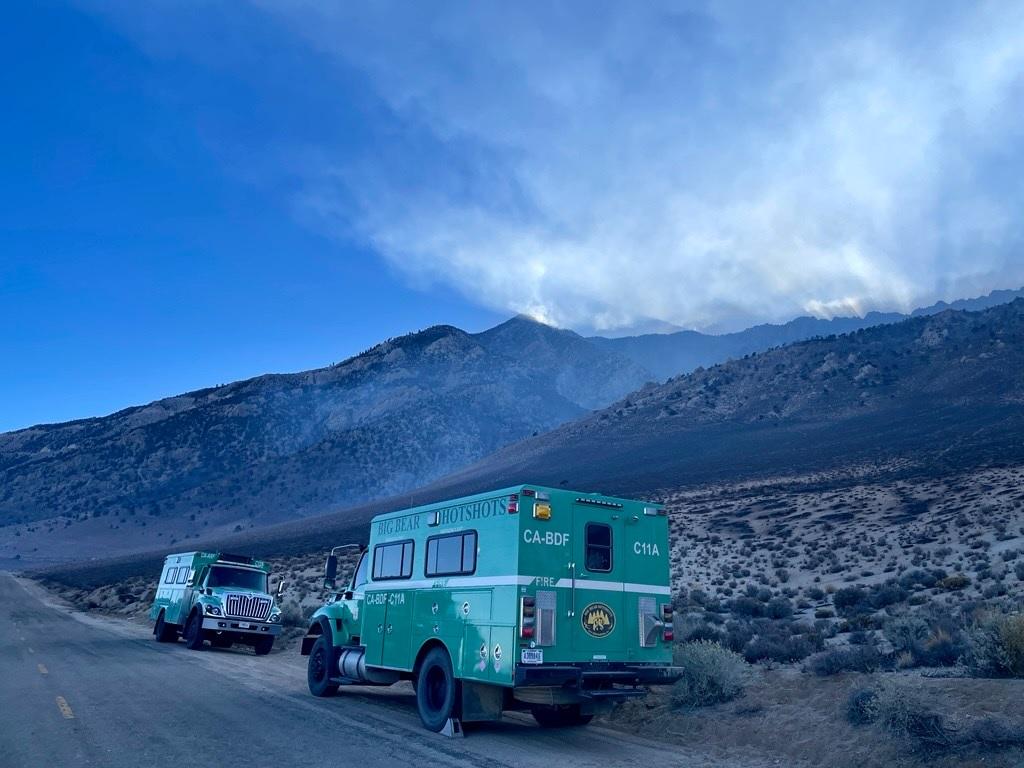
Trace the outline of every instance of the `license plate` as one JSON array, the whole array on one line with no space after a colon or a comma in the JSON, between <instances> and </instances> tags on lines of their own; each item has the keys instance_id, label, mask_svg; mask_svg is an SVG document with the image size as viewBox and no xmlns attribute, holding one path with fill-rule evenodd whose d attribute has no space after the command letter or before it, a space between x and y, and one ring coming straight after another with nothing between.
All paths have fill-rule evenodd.
<instances>
[{"instance_id":1,"label":"license plate","mask_svg":"<svg viewBox=\"0 0 1024 768\"><path fill-rule=\"evenodd\" d=\"M258 625L254 624L241 624L239 625L241 629L247 629L251 630L259 628L258 627Z\"/></svg>"},{"instance_id":2,"label":"license plate","mask_svg":"<svg viewBox=\"0 0 1024 768\"><path fill-rule=\"evenodd\" d=\"M543 649L521 649L521 662L524 664L543 664Z\"/></svg>"}]
</instances>

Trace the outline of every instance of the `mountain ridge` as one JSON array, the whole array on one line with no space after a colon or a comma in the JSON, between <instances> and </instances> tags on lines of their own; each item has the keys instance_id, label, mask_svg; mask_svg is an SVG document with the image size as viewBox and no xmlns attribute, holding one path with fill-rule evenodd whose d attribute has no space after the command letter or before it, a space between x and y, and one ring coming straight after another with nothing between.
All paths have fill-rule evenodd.
<instances>
[{"instance_id":1,"label":"mountain ridge","mask_svg":"<svg viewBox=\"0 0 1024 768\"><path fill-rule=\"evenodd\" d=\"M685 376L651 383L646 370L570 331L552 328L526 317L517 317L475 335L444 324L382 342L340 363L300 373L269 374L124 409L110 416L32 427L0 436L0 557L71 558L158 547L165 542L221 536L408 494L416 495L446 478L471 478L481 462L506 462L504 472L531 467L530 436L547 452L596 418L611 423ZM687 445L667 440L668 449L710 476L712 455L754 449L766 424L781 423L789 405L782 400L757 423L724 422L708 430L703 460ZM626 445L646 461L622 464L602 447L606 469L577 477L581 483L620 482L632 475L624 489L652 487L665 462L626 433L613 433L607 443ZM692 416L676 394L642 430L664 439L663 425L674 410ZM577 442L568 454L553 456L531 481L561 482L550 470L591 450ZM714 394L729 384L713 382L691 399L712 414L723 406ZM766 379L748 390L747 399L775 391L775 380Z\"/></svg>"},{"instance_id":2,"label":"mountain ridge","mask_svg":"<svg viewBox=\"0 0 1024 768\"><path fill-rule=\"evenodd\" d=\"M534 437L504 447L484 459L399 498L381 499L314 518L246 532L218 541L217 545L247 552L285 556L318 551L329 545L365 540L367 522L374 514L522 482L655 499L683 490L722 483L737 485L769 483L780 477L820 477L819 484L834 489L842 479L940 477L987 467L1024 466L1024 298L982 312L948 311L834 337L809 340L678 377L631 394L608 407ZM156 554L78 568L75 576L98 582L138 568Z\"/></svg>"},{"instance_id":3,"label":"mountain ridge","mask_svg":"<svg viewBox=\"0 0 1024 768\"><path fill-rule=\"evenodd\" d=\"M749 354L815 337L847 333L864 328L899 322L908 318L936 314L948 309L976 311L1007 303L1024 295L1024 288L993 291L983 296L950 302L940 301L930 306L917 308L908 313L871 311L862 316L835 317L830 319L802 316L780 324L759 324L743 330L724 334L707 334L692 330L618 337L588 336L595 345L628 357L654 374L659 380Z\"/></svg>"},{"instance_id":4,"label":"mountain ridge","mask_svg":"<svg viewBox=\"0 0 1024 768\"><path fill-rule=\"evenodd\" d=\"M641 384L643 373L634 365L597 350L577 335L539 325L526 330L535 337L534 351L547 349L545 366L524 361L512 339L468 333L452 326L440 325L385 341L340 363L299 373L271 374L182 394L122 410L111 415L52 425L40 425L0 435L0 561L13 541L48 532L46 545L74 536L77 556L156 545L164 541L233 531L313 514L414 488L474 461L505 444L583 415L599 396L611 401ZM601 374L607 369L618 369L617 384Z\"/></svg>"}]
</instances>

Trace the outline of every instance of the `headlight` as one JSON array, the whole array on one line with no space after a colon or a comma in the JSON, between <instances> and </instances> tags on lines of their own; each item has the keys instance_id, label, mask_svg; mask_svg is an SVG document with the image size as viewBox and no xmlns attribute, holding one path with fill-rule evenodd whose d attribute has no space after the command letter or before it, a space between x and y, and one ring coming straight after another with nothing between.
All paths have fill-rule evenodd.
<instances>
[{"instance_id":1,"label":"headlight","mask_svg":"<svg viewBox=\"0 0 1024 768\"><path fill-rule=\"evenodd\" d=\"M270 615L269 620L270 622L275 623L279 622L281 618L281 612L275 612Z\"/></svg>"},{"instance_id":2,"label":"headlight","mask_svg":"<svg viewBox=\"0 0 1024 768\"><path fill-rule=\"evenodd\" d=\"M206 604L204 607L205 613L216 616L220 616L222 612L220 608L216 605Z\"/></svg>"}]
</instances>

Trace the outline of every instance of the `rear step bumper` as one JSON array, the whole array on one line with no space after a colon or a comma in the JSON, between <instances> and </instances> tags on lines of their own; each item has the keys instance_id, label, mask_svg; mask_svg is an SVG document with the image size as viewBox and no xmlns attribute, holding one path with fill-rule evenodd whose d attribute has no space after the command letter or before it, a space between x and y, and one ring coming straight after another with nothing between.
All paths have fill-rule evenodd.
<instances>
[{"instance_id":1,"label":"rear step bumper","mask_svg":"<svg viewBox=\"0 0 1024 768\"><path fill-rule=\"evenodd\" d=\"M637 695L625 690L606 688L611 684L627 686L670 684L679 679L682 673L681 668L668 665L648 665L621 663L610 663L603 665L574 665L564 664L516 665L514 685L518 687L538 686L575 688L593 698L606 698L613 694Z\"/></svg>"}]
</instances>

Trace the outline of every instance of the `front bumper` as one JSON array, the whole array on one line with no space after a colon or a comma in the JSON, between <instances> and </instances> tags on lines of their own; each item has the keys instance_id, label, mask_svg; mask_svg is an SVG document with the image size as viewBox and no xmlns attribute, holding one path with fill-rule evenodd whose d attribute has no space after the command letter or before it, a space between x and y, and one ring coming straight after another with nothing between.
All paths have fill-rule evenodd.
<instances>
[{"instance_id":1,"label":"front bumper","mask_svg":"<svg viewBox=\"0 0 1024 768\"><path fill-rule=\"evenodd\" d=\"M202 626L204 630L251 635L261 635L276 636L280 634L282 628L279 623L263 622L208 615L204 617Z\"/></svg>"},{"instance_id":2,"label":"front bumper","mask_svg":"<svg viewBox=\"0 0 1024 768\"><path fill-rule=\"evenodd\" d=\"M515 670L514 685L518 687L539 686L577 689L581 691L608 689L612 686L637 686L671 684L682 676L682 668L661 664L608 663L599 665L591 664L518 664Z\"/></svg>"}]
</instances>

